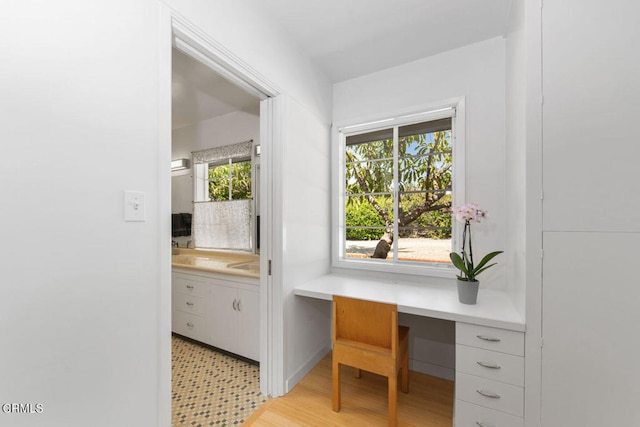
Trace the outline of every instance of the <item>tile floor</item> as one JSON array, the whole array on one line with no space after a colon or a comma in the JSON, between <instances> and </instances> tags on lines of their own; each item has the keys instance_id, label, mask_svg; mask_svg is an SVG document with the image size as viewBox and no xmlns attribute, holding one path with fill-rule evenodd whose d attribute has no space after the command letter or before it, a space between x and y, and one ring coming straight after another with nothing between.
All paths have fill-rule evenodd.
<instances>
[{"instance_id":1,"label":"tile floor","mask_svg":"<svg viewBox=\"0 0 640 427\"><path fill-rule=\"evenodd\" d=\"M259 366L226 355L174 335L172 339L172 426L239 426L261 405L268 399L259 392Z\"/></svg>"}]
</instances>

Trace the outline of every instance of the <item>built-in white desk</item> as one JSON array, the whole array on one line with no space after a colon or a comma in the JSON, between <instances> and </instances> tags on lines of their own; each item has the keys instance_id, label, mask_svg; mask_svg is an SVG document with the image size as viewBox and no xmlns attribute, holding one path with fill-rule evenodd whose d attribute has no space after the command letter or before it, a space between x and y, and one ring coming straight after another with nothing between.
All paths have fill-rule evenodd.
<instances>
[{"instance_id":1,"label":"built-in white desk","mask_svg":"<svg viewBox=\"0 0 640 427\"><path fill-rule=\"evenodd\" d=\"M331 301L334 295L343 296L393 304L398 304L398 312L493 327L523 332L525 328L523 317L505 293L480 288L476 305L459 304L455 282L451 285L424 285L413 283L405 283L371 279L362 279L353 276L330 274L300 285L293 290L296 295L322 299Z\"/></svg>"},{"instance_id":2,"label":"built-in white desk","mask_svg":"<svg viewBox=\"0 0 640 427\"><path fill-rule=\"evenodd\" d=\"M505 293L480 288L476 305L467 305L459 303L455 284L423 284L355 277L350 275L330 274L297 286L294 291L295 295L331 301L334 295L364 299L373 301L397 304L398 312L453 321L456 325L456 376L454 426L482 425L519 427L524 425L524 337L525 327L524 318Z\"/></svg>"}]
</instances>

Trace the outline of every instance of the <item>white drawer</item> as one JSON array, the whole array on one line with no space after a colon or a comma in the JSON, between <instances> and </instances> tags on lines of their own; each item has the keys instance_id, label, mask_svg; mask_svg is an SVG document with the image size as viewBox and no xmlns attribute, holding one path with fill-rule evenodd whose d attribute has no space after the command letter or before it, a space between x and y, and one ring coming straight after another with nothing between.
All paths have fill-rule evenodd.
<instances>
[{"instance_id":1,"label":"white drawer","mask_svg":"<svg viewBox=\"0 0 640 427\"><path fill-rule=\"evenodd\" d=\"M174 311L172 315L172 331L178 334L200 341L207 342L209 333L206 318L190 314L177 311Z\"/></svg>"},{"instance_id":2,"label":"white drawer","mask_svg":"<svg viewBox=\"0 0 640 427\"><path fill-rule=\"evenodd\" d=\"M520 387L458 372L456 372L455 386L456 392L456 399L461 400L505 412L519 417L523 417L524 409L524 389Z\"/></svg>"},{"instance_id":3,"label":"white drawer","mask_svg":"<svg viewBox=\"0 0 640 427\"><path fill-rule=\"evenodd\" d=\"M206 311L206 299L190 295L180 294L174 294L172 303L174 310L197 315L203 315Z\"/></svg>"},{"instance_id":4,"label":"white drawer","mask_svg":"<svg viewBox=\"0 0 640 427\"><path fill-rule=\"evenodd\" d=\"M456 347L456 371L473 375L518 386L524 386L524 358L520 356L516 356L504 353L458 344Z\"/></svg>"},{"instance_id":5,"label":"white drawer","mask_svg":"<svg viewBox=\"0 0 640 427\"><path fill-rule=\"evenodd\" d=\"M456 322L456 343L521 356L524 356L524 333L502 329L495 328L471 324Z\"/></svg>"},{"instance_id":6,"label":"white drawer","mask_svg":"<svg viewBox=\"0 0 640 427\"><path fill-rule=\"evenodd\" d=\"M456 399L455 404L454 427L524 427L524 422L523 418L470 403Z\"/></svg>"},{"instance_id":7,"label":"white drawer","mask_svg":"<svg viewBox=\"0 0 640 427\"><path fill-rule=\"evenodd\" d=\"M180 293L191 295L204 297L210 294L210 285L204 281L196 280L174 273L172 276L172 286L173 294Z\"/></svg>"}]
</instances>

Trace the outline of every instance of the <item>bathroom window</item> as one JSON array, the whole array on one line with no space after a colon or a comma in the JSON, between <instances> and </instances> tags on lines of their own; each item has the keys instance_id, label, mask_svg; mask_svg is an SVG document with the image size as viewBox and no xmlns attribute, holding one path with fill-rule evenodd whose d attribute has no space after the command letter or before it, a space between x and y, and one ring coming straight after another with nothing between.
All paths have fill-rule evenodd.
<instances>
[{"instance_id":1,"label":"bathroom window","mask_svg":"<svg viewBox=\"0 0 640 427\"><path fill-rule=\"evenodd\" d=\"M463 179L462 132L458 132L462 127L463 114L459 114L463 106L456 104L421 113L413 113L367 123L342 126L333 130L338 147L337 193L339 198L334 218L336 223L335 234L337 252L334 257L334 266L343 267L446 276L453 274L449 257L454 233L450 210L457 200L464 200Z\"/></svg>"},{"instance_id":2,"label":"bathroom window","mask_svg":"<svg viewBox=\"0 0 640 427\"><path fill-rule=\"evenodd\" d=\"M241 143L218 147L192 153L194 170L194 193L193 232L195 247L205 249L223 249L249 251L256 251L257 228L256 209L253 191L253 140Z\"/></svg>"},{"instance_id":3,"label":"bathroom window","mask_svg":"<svg viewBox=\"0 0 640 427\"><path fill-rule=\"evenodd\" d=\"M252 159L253 147L253 140L241 143L213 148L193 153L195 202L212 202L236 200L246 200L253 199L253 163Z\"/></svg>"}]
</instances>

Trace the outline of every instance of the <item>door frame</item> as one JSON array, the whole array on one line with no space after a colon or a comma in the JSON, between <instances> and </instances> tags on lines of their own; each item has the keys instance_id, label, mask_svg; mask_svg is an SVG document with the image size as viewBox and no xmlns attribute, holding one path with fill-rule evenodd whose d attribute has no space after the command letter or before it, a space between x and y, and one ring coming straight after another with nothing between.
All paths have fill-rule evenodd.
<instances>
[{"instance_id":1,"label":"door frame","mask_svg":"<svg viewBox=\"0 0 640 427\"><path fill-rule=\"evenodd\" d=\"M282 96L280 90L249 65L166 5L160 4L159 59L158 85L159 89L159 117L158 130L159 150L158 161L160 242L170 242L171 182L170 164L171 158L171 87L172 69L171 60L173 47L213 69L217 73L261 100L260 107L260 143L261 147L260 188L261 255L260 296L260 388L263 394L270 397L283 395L284 383L282 293L275 284L281 283L278 272L270 269L278 240L277 235L281 227L277 219L278 211L274 196L280 181L278 171L279 159L277 155L280 135L282 131ZM171 327L171 259L169 244L159 247L160 266L158 391L159 407L159 425L171 426Z\"/></svg>"}]
</instances>

